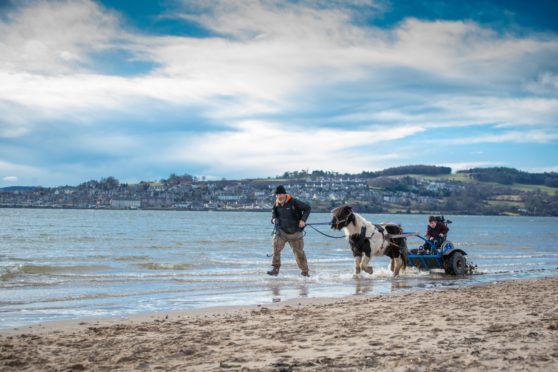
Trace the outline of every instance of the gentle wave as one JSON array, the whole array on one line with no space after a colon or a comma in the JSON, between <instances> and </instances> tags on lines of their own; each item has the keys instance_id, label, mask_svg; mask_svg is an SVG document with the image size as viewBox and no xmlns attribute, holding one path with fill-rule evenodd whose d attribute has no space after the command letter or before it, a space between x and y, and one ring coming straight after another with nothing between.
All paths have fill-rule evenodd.
<instances>
[{"instance_id":1,"label":"gentle wave","mask_svg":"<svg viewBox=\"0 0 558 372\"><path fill-rule=\"evenodd\" d=\"M76 241L81 242L94 242L98 239L96 237L92 236L81 236L76 238Z\"/></svg>"},{"instance_id":2,"label":"gentle wave","mask_svg":"<svg viewBox=\"0 0 558 372\"><path fill-rule=\"evenodd\" d=\"M192 268L194 266L191 264L186 264L188 263L180 264L169 264L161 263L147 262L149 263L144 263L136 264L136 267L137 266L144 269L153 270L188 270Z\"/></svg>"},{"instance_id":3,"label":"gentle wave","mask_svg":"<svg viewBox=\"0 0 558 372\"><path fill-rule=\"evenodd\" d=\"M19 265L12 267L3 268L3 272L0 276L1 281L8 281L14 279L20 275L24 274L31 275L46 275L68 273L90 272L94 272L106 270L110 270L112 266L94 265L61 266L47 265L28 265Z\"/></svg>"},{"instance_id":4,"label":"gentle wave","mask_svg":"<svg viewBox=\"0 0 558 372\"><path fill-rule=\"evenodd\" d=\"M535 268L533 269L529 269L507 270L489 270L485 269L477 270L479 273L486 274L499 274L497 275L506 274L514 274L537 273L548 273L551 275L556 274L557 269L539 268Z\"/></svg>"},{"instance_id":5,"label":"gentle wave","mask_svg":"<svg viewBox=\"0 0 558 372\"><path fill-rule=\"evenodd\" d=\"M488 248L492 249L497 248L509 249L509 245L502 242L487 242L483 241L479 242L459 242L452 240L452 242L454 246L461 247L473 247Z\"/></svg>"},{"instance_id":6,"label":"gentle wave","mask_svg":"<svg viewBox=\"0 0 558 372\"><path fill-rule=\"evenodd\" d=\"M492 263L483 263L482 267L484 268L499 267L514 267L518 269L519 271L521 268L534 267L541 267L540 263L525 262L519 263L510 263L494 262Z\"/></svg>"},{"instance_id":7,"label":"gentle wave","mask_svg":"<svg viewBox=\"0 0 558 372\"><path fill-rule=\"evenodd\" d=\"M10 268L3 268L1 273L0 276L0 281L3 282L15 279L18 274L18 271Z\"/></svg>"},{"instance_id":8,"label":"gentle wave","mask_svg":"<svg viewBox=\"0 0 558 372\"><path fill-rule=\"evenodd\" d=\"M523 259L523 260L527 259L538 258L558 258L558 253L543 253L539 254L519 255L498 255L476 254L473 256L477 259L489 259L508 260Z\"/></svg>"},{"instance_id":9,"label":"gentle wave","mask_svg":"<svg viewBox=\"0 0 558 372\"><path fill-rule=\"evenodd\" d=\"M65 282L62 280L58 280L50 279L50 280L38 282L36 281L10 281L2 282L1 288L6 289L32 288L54 287Z\"/></svg>"},{"instance_id":10,"label":"gentle wave","mask_svg":"<svg viewBox=\"0 0 558 372\"><path fill-rule=\"evenodd\" d=\"M86 294L74 296L47 297L39 300L21 301L2 301L0 304L11 305L23 304L28 305L38 303L55 303L71 301L79 301L100 299L123 298L130 296L134 296L155 295L173 293L181 293L185 291L176 289L174 290L141 291L122 293L117 293L113 292Z\"/></svg>"},{"instance_id":11,"label":"gentle wave","mask_svg":"<svg viewBox=\"0 0 558 372\"><path fill-rule=\"evenodd\" d=\"M145 261L150 259L150 257L148 256L136 256L133 255L129 256L97 256L99 260L111 261L124 262ZM94 258L96 257L91 257Z\"/></svg>"},{"instance_id":12,"label":"gentle wave","mask_svg":"<svg viewBox=\"0 0 558 372\"><path fill-rule=\"evenodd\" d=\"M22 273L29 274L38 275L45 274L68 273L89 272L93 272L107 270L109 270L113 267L102 265L86 265L64 266L42 265L23 265L18 268Z\"/></svg>"}]
</instances>

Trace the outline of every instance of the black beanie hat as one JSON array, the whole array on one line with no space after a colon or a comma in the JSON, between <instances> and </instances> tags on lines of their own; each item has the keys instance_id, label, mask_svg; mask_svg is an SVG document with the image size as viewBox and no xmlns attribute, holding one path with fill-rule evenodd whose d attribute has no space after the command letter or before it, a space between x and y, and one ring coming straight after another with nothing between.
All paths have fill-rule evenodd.
<instances>
[{"instance_id":1,"label":"black beanie hat","mask_svg":"<svg viewBox=\"0 0 558 372\"><path fill-rule=\"evenodd\" d=\"M285 194L287 193L284 187L285 186L280 185L276 187L275 194Z\"/></svg>"}]
</instances>

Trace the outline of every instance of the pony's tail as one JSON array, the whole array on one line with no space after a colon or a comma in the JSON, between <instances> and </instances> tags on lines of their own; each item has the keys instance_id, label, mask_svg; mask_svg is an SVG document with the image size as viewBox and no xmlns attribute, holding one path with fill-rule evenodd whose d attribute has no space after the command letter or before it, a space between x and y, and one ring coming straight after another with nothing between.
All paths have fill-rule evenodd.
<instances>
[{"instance_id":1,"label":"pony's tail","mask_svg":"<svg viewBox=\"0 0 558 372\"><path fill-rule=\"evenodd\" d=\"M401 269L406 270L408 263L408 250L407 245L406 238L401 238L399 241L399 252L403 262ZM399 225L399 231L396 232L399 234L403 234L403 230Z\"/></svg>"},{"instance_id":2,"label":"pony's tail","mask_svg":"<svg viewBox=\"0 0 558 372\"><path fill-rule=\"evenodd\" d=\"M406 270L407 266L408 256L408 250L406 244L401 251L402 252L400 252L403 263L402 268L404 270Z\"/></svg>"}]
</instances>

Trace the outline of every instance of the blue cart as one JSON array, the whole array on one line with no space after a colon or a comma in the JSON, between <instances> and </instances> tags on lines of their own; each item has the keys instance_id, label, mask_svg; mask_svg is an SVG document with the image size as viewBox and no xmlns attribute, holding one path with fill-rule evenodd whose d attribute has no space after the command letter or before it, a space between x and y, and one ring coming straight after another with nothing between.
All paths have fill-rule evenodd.
<instances>
[{"instance_id":1,"label":"blue cart","mask_svg":"<svg viewBox=\"0 0 558 372\"><path fill-rule=\"evenodd\" d=\"M463 275L471 272L475 269L475 266L468 262L466 257L467 253L461 249L455 248L452 242L447 240L442 243L438 249L432 242L417 234L411 233L404 233L410 236L415 236L423 241L423 245L416 249L408 250L407 261L407 267L416 267L421 270L444 269L446 274L455 275Z\"/></svg>"}]
</instances>

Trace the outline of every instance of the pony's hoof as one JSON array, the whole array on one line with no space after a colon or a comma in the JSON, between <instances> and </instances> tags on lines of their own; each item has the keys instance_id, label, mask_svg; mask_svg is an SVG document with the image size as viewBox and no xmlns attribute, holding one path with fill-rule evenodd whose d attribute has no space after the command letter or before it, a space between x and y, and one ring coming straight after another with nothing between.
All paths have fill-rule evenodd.
<instances>
[{"instance_id":1,"label":"pony's hoof","mask_svg":"<svg viewBox=\"0 0 558 372\"><path fill-rule=\"evenodd\" d=\"M354 273L352 276L353 279L359 279L360 278L360 274Z\"/></svg>"},{"instance_id":2,"label":"pony's hoof","mask_svg":"<svg viewBox=\"0 0 558 372\"><path fill-rule=\"evenodd\" d=\"M370 274L374 273L373 272L373 268L369 266L362 269L367 273Z\"/></svg>"}]
</instances>

